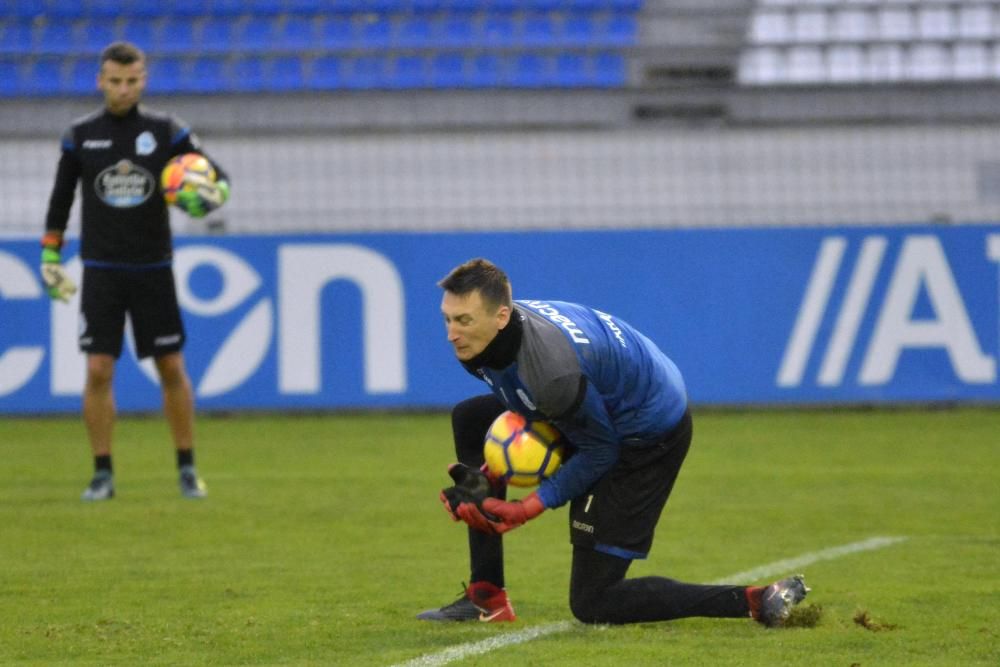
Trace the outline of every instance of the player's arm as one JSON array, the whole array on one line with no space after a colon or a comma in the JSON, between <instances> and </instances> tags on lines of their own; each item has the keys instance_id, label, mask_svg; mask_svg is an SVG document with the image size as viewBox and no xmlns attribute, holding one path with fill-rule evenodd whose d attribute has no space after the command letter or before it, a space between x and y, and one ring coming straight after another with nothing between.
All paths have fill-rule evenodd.
<instances>
[{"instance_id":1,"label":"player's arm","mask_svg":"<svg viewBox=\"0 0 1000 667\"><path fill-rule=\"evenodd\" d=\"M50 297L66 302L77 291L77 287L62 265L61 251L63 246L63 240L74 198L77 183L82 170L76 154L72 129L63 136L63 149L57 169L56 178L50 198L46 220L46 230L42 237L41 266L41 275Z\"/></svg>"}]
</instances>

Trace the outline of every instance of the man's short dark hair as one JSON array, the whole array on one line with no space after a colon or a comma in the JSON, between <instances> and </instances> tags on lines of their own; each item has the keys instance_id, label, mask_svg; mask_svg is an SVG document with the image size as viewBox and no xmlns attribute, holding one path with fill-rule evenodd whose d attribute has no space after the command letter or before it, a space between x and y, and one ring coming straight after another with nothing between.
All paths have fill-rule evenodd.
<instances>
[{"instance_id":1,"label":"man's short dark hair","mask_svg":"<svg viewBox=\"0 0 1000 667\"><path fill-rule=\"evenodd\" d=\"M133 43L122 41L118 41L110 44L103 49L100 58L100 66L109 60L122 65L129 65L136 62L145 61L145 55L143 51Z\"/></svg>"},{"instance_id":2,"label":"man's short dark hair","mask_svg":"<svg viewBox=\"0 0 1000 667\"><path fill-rule=\"evenodd\" d=\"M468 294L478 290L484 302L494 308L501 306L512 307L512 292L509 280L504 271L490 261L483 258L474 258L452 269L447 276L438 282L438 286L447 291L460 296Z\"/></svg>"}]
</instances>

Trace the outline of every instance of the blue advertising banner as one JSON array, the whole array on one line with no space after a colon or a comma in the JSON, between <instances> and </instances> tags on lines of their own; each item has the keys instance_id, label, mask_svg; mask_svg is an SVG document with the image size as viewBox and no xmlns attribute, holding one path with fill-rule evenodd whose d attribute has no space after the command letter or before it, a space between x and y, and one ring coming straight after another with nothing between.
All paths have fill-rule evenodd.
<instances>
[{"instance_id":1,"label":"blue advertising banner","mask_svg":"<svg viewBox=\"0 0 1000 667\"><path fill-rule=\"evenodd\" d=\"M180 237L176 243L175 270L188 336L185 352L200 410L230 410L445 407L484 388L454 360L439 310L441 291L435 284L455 265L471 257L487 256L509 272L516 298L578 301L633 323L654 340L681 366L693 404L816 404L951 401L1000 402L997 363L1000 341L1000 226L882 228L734 229L654 231ZM69 412L79 410L86 360L77 350L78 303L49 302L38 276L36 240L0 240L0 413ZM120 411L157 410L161 399L151 361L137 362L129 342L116 371L116 392ZM69 270L78 277L81 269L72 240L64 252Z\"/></svg>"}]
</instances>

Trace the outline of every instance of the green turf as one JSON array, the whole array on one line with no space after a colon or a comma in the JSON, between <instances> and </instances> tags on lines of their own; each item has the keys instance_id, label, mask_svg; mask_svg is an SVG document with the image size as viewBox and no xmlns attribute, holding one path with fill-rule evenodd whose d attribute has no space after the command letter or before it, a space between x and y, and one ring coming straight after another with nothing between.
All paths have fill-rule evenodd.
<instances>
[{"instance_id":1,"label":"green turf","mask_svg":"<svg viewBox=\"0 0 1000 667\"><path fill-rule=\"evenodd\" d=\"M1 419L0 454L5 469L0 501L0 665L390 665L503 634L571 619L567 603L569 553L565 509L551 512L507 537L508 587L520 618L516 624L431 624L414 621L413 614L455 598L468 571L464 531L445 517L436 498L451 457L447 415L378 415L201 417L197 461L211 493L204 502L180 498L165 425L158 419L123 419L117 428L116 499L87 505L78 499L91 470L79 419ZM571 665L1000 665L999 410L696 412L695 443L660 526L651 558L632 567L632 574L660 574L690 581L710 581L779 560L876 536L906 536L905 543L813 564L804 570L813 592L805 603L819 622L812 628L766 630L748 621L697 619L622 627L571 626L568 630L452 664Z\"/></svg>"}]
</instances>

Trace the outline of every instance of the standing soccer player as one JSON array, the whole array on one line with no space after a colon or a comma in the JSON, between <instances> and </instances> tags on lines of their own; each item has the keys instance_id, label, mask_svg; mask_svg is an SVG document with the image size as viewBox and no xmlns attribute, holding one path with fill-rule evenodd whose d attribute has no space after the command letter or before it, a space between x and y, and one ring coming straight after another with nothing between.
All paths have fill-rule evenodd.
<instances>
[{"instance_id":1,"label":"standing soccer player","mask_svg":"<svg viewBox=\"0 0 1000 667\"><path fill-rule=\"evenodd\" d=\"M188 498L205 497L205 486L197 474L194 461L194 396L182 353L185 336L176 294L172 262L172 240L167 208L158 186L160 172L172 157L189 152L201 152L198 139L181 120L147 109L139 103L146 84L146 61L143 52L131 43L115 42L102 50L96 86L103 92L104 108L74 122L63 135L62 147L42 240L41 273L51 298L67 302L77 289L61 262L61 250L77 183L82 183L80 250L83 266L79 347L86 356L86 381L83 397L83 415L95 464L95 475L81 497L89 502L113 498L112 436L116 413L113 385L114 366L121 353L126 314L130 321L138 357L153 357L160 380L164 410L176 451L181 493ZM192 217L200 217L227 200L229 192L227 176L217 163L213 163L219 179L198 192L183 192L178 202Z\"/></svg>"},{"instance_id":2,"label":"standing soccer player","mask_svg":"<svg viewBox=\"0 0 1000 667\"><path fill-rule=\"evenodd\" d=\"M767 626L780 626L808 590L799 575L763 587L691 584L662 577L624 578L632 560L646 558L661 511L671 492L691 442L692 425L683 378L676 365L645 336L617 317L581 305L557 301L514 301L506 273L485 259L475 259L453 269L439 284L444 291L441 307L449 341L464 369L488 384L493 393L464 400L453 409L452 420L458 463L448 470L456 484L442 491L441 498L452 518L468 523L472 581L463 596L447 606L422 612L417 618L433 621L510 621L516 618L505 588L501 535L552 509L568 503L572 549L569 605L575 617L585 623L636 623L691 617L750 617ZM574 451L562 467L523 500L506 502L505 488L482 473L484 436L495 418L505 410L556 425Z\"/></svg>"}]
</instances>

